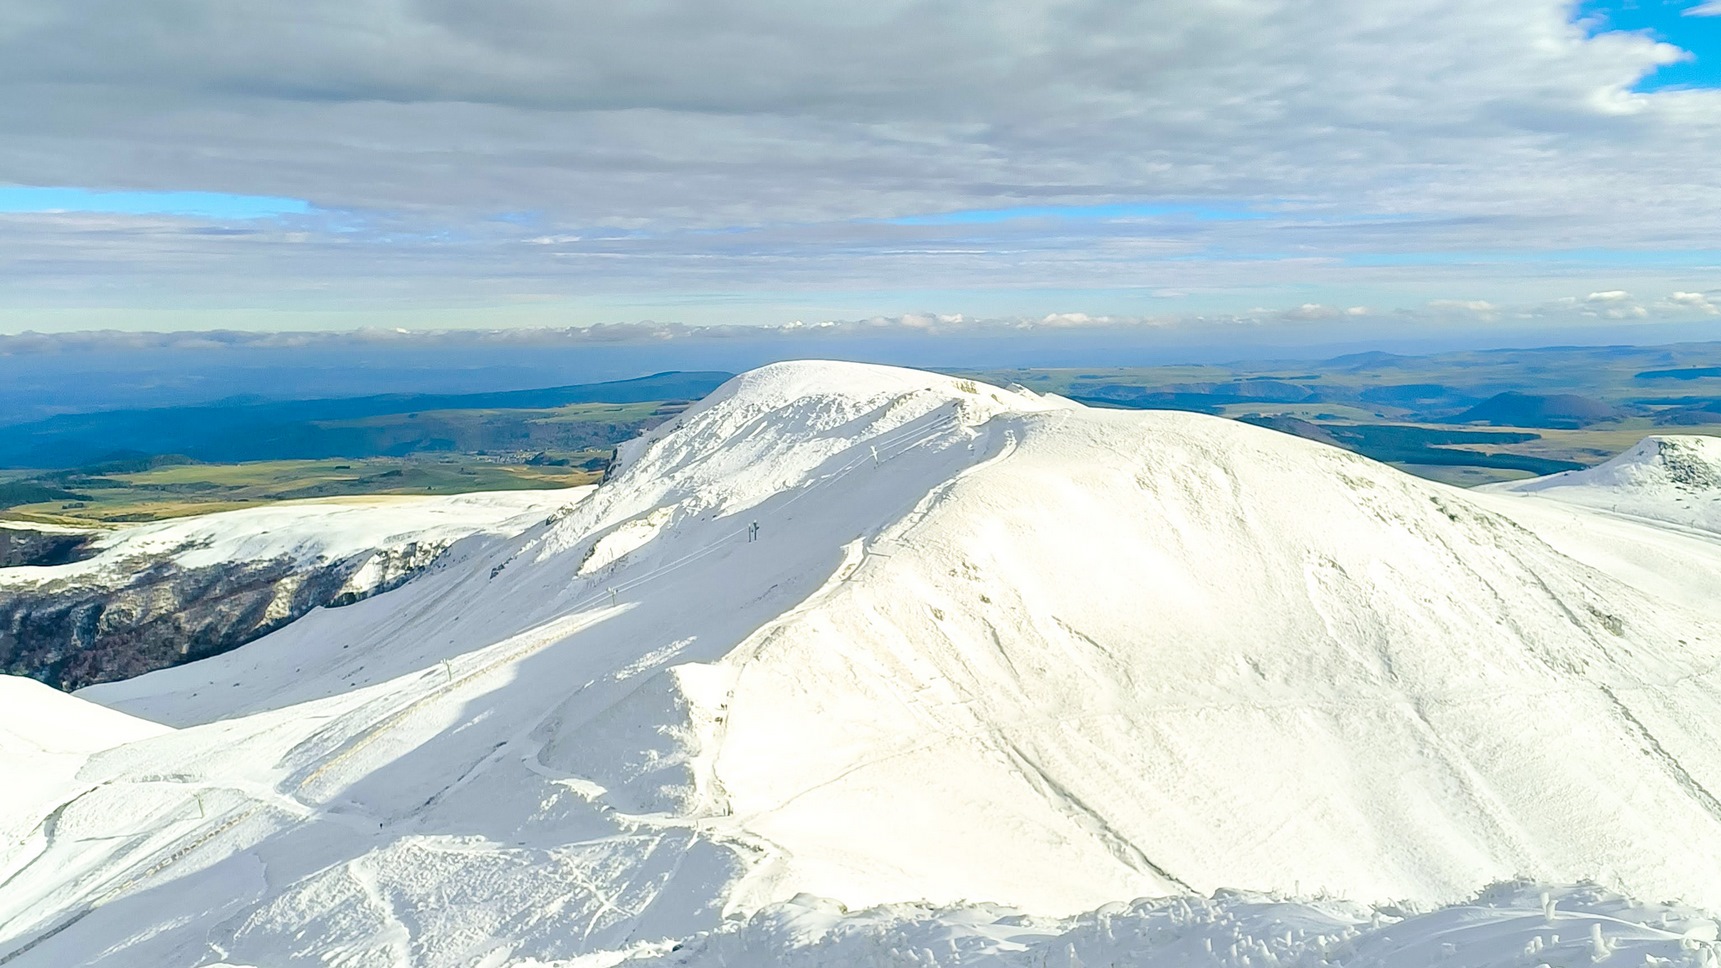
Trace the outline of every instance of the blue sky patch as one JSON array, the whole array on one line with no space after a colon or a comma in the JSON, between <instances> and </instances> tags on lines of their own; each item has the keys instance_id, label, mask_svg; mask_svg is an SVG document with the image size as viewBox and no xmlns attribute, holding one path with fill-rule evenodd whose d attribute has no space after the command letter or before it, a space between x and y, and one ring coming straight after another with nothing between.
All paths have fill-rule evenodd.
<instances>
[{"instance_id":1,"label":"blue sky patch","mask_svg":"<svg viewBox=\"0 0 1721 968\"><path fill-rule=\"evenodd\" d=\"M252 219L309 213L310 203L299 199L192 191L98 191L82 188L18 186L0 186L0 213L81 213L196 216L220 219Z\"/></svg>"},{"instance_id":2,"label":"blue sky patch","mask_svg":"<svg viewBox=\"0 0 1721 968\"><path fill-rule=\"evenodd\" d=\"M1694 56L1682 62L1665 66L1642 79L1635 88L1645 92L1672 88L1721 87L1721 3L1714 0L1581 0L1575 11L1576 20L1586 28L1591 36L1612 31L1644 32L1658 40L1680 47ZM1699 9L1713 14L1699 14Z\"/></svg>"}]
</instances>

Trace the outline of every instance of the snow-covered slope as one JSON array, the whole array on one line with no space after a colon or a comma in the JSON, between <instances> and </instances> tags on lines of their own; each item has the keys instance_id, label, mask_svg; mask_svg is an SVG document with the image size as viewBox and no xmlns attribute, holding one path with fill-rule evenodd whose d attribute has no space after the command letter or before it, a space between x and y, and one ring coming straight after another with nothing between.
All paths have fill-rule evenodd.
<instances>
[{"instance_id":1,"label":"snow-covered slope","mask_svg":"<svg viewBox=\"0 0 1721 968\"><path fill-rule=\"evenodd\" d=\"M0 795L0 838L11 844L22 838L69 794L78 771L92 753L168 732L165 727L72 697L30 679L0 675L0 776L4 777L4 793ZM6 864L0 863L0 880L11 870Z\"/></svg>"},{"instance_id":2,"label":"snow-covered slope","mask_svg":"<svg viewBox=\"0 0 1721 968\"><path fill-rule=\"evenodd\" d=\"M852 913L829 901L806 896L772 906L683 944L645 946L624 964L630 968L778 966L789 968L955 965L994 968L1070 968L1108 966L1151 968L1298 966L1302 968L1500 968L1556 965L1713 966L1716 922L1700 913L1673 904L1642 905L1592 886L1551 890L1523 883L1501 883L1460 904L1424 911L1402 904L1371 906L1326 899L1303 901L1239 892L1118 902L1076 918L1054 920L987 905L942 906L897 904Z\"/></svg>"},{"instance_id":3,"label":"snow-covered slope","mask_svg":"<svg viewBox=\"0 0 1721 968\"><path fill-rule=\"evenodd\" d=\"M524 515L535 514L570 503L569 492L533 490L477 493L443 497L373 496L290 502L119 528L92 541L96 554L62 566L0 568L0 586L9 588L118 575L134 570L138 561L167 562L184 569L283 558L307 564L320 560L330 561L418 542L443 545L475 533L496 533Z\"/></svg>"},{"instance_id":4,"label":"snow-covered slope","mask_svg":"<svg viewBox=\"0 0 1721 968\"><path fill-rule=\"evenodd\" d=\"M80 694L179 730L95 756L78 775L87 792L57 810L87 836L45 836L5 850L16 875L0 889L0 953L22 950L18 964L558 964L606 950L668 959L726 949L723 915L776 910L803 891L842 903L996 901L1049 917L1131 898L1232 888L1430 902L1459 899L1502 877L1578 881L1721 908L1721 713L1712 699L1721 656L1721 617L1677 582L1651 586L1555 548L1496 507L1326 446L1198 414L1105 411L910 371L841 364L781 364L745 375L622 453L618 475L586 500L454 566L348 608L318 612L238 651ZM1500 933L1526 958L1531 936L1522 924ZM1290 963L1321 964L1332 937ZM1252 946L1215 963L1250 964Z\"/></svg>"},{"instance_id":5,"label":"snow-covered slope","mask_svg":"<svg viewBox=\"0 0 1721 968\"><path fill-rule=\"evenodd\" d=\"M1601 510L1672 523L1721 534L1721 437L1692 435L1649 436L1632 448L1597 467L1490 486L1488 491L1532 495Z\"/></svg>"}]
</instances>

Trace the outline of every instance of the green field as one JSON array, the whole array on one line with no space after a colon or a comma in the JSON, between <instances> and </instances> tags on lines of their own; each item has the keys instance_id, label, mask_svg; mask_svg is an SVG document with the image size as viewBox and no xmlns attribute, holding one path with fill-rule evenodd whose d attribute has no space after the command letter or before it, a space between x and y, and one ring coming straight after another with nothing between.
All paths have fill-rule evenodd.
<instances>
[{"instance_id":1,"label":"green field","mask_svg":"<svg viewBox=\"0 0 1721 968\"><path fill-rule=\"evenodd\" d=\"M571 487L596 482L609 451L592 450L545 457L569 462L561 465L500 463L473 455L440 457L258 461L232 464L177 464L134 472L76 477L62 485L79 498L22 504L0 511L0 519L69 525L100 525L148 521L241 508L289 500L360 495L435 495L481 491Z\"/></svg>"},{"instance_id":2,"label":"green field","mask_svg":"<svg viewBox=\"0 0 1721 968\"><path fill-rule=\"evenodd\" d=\"M662 374L637 381L456 397L380 397L219 407L207 406L86 415L0 429L13 454L103 455L75 466L0 470L0 518L83 526L148 521L284 501L363 495L436 495L477 491L567 487L599 480L614 447L685 410L687 398L651 398L650 392L702 394L721 381L723 374ZM619 397L615 402L588 399L597 394ZM258 453L258 458L219 456Z\"/></svg>"}]
</instances>

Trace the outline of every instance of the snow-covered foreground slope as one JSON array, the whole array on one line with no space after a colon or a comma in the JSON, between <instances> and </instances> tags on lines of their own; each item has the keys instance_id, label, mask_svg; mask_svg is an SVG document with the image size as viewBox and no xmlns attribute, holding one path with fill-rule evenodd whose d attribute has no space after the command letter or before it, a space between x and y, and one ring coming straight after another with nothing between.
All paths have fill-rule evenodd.
<instances>
[{"instance_id":1,"label":"snow-covered foreground slope","mask_svg":"<svg viewBox=\"0 0 1721 968\"><path fill-rule=\"evenodd\" d=\"M1076 966L1154 968L1273 966L1277 968L1420 968L1433 965L1484 968L1545 965L1714 966L1715 921L1677 904L1642 905L1592 886L1550 890L1532 885L1501 883L1460 904L1421 912L1403 905L1370 906L1331 900L1299 901L1241 891L1116 903L1068 920L1036 918L995 906L893 905L852 913L831 902L804 896L731 921L718 930L678 945L644 946L622 963L630 968L760 966L799 968L953 965L989 968L1063 968Z\"/></svg>"},{"instance_id":2,"label":"snow-covered foreground slope","mask_svg":"<svg viewBox=\"0 0 1721 968\"><path fill-rule=\"evenodd\" d=\"M1633 448L1594 468L1489 486L1489 491L1530 495L1631 516L1672 523L1721 534L1721 437L1694 435L1649 436Z\"/></svg>"},{"instance_id":3,"label":"snow-covered foreground slope","mask_svg":"<svg viewBox=\"0 0 1721 968\"><path fill-rule=\"evenodd\" d=\"M7 836L0 899L0 957L20 964L465 965L612 963L627 953L665 963L958 964L927 932L996 939L996 964L1056 964L1062 932L1175 929L1195 894L1226 888L1428 903L1460 899L1501 878L1599 882L1637 895L1721 908L1721 710L1712 698L1721 657L1721 615L1681 578L1644 582L1653 560L1616 570L1591 544L1549 545L1505 510L1535 503L1496 495L1483 502L1326 446L1197 414L1104 411L909 371L838 364L783 364L745 375L623 453L617 477L586 499L394 592L306 618L235 652L79 694L179 729L92 754L72 791L25 805L42 820ZM1537 946L1562 944L1537 903L1516 895L1424 920L1413 938L1382 929L1368 908L1301 906L1277 916L1261 898L1212 901L1213 920L1214 964L1425 964L1445 943L1493 956L1453 964L1538 964ZM995 901L1047 918L1147 895L1185 897L1054 926L963 907L909 931L900 908L846 920L830 930L879 937L843 955L788 901L803 892L849 906ZM1612 957L1701 960L1703 940L1578 891ZM1676 553L1713 569L1721 554L1693 537ZM1076 957L1138 958L1115 938ZM792 935L800 961L758 953ZM1172 947L1147 964L1190 963Z\"/></svg>"},{"instance_id":4,"label":"snow-covered foreground slope","mask_svg":"<svg viewBox=\"0 0 1721 968\"><path fill-rule=\"evenodd\" d=\"M0 674L0 762L5 792L0 793L0 836L12 840L42 819L41 807L56 805L75 792L77 773L94 752L168 732L165 727L68 696L33 680ZM0 879L10 872L9 866L0 862Z\"/></svg>"}]
</instances>

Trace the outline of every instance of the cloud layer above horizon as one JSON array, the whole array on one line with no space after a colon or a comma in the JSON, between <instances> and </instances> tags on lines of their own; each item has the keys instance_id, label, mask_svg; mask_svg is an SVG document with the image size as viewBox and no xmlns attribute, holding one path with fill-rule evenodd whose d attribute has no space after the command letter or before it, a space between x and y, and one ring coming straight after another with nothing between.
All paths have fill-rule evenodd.
<instances>
[{"instance_id":1,"label":"cloud layer above horizon","mask_svg":"<svg viewBox=\"0 0 1721 968\"><path fill-rule=\"evenodd\" d=\"M1645 83L1661 68L1695 63L1679 37L1611 28L1594 3L1346 0L1314 5L1278 0L875 0L866 4L727 0L578 5L541 0L310 0L287 6L255 0L0 0L0 260L7 268L0 329L572 324L652 318L700 325L785 323L925 312L1038 319L1050 315L1201 319L1314 306L1439 316L1444 306L1572 306L1572 319L1607 311L1592 295L1637 292L1630 305L1659 318L1706 318L1721 295L1721 89ZM1721 27L1697 1L1668 2L1672 22Z\"/></svg>"}]
</instances>

